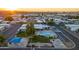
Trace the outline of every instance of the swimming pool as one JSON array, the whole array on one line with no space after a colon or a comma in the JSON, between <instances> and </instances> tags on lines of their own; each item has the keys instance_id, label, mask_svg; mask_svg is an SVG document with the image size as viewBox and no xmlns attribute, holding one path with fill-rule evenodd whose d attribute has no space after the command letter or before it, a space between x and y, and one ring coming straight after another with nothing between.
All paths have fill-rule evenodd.
<instances>
[{"instance_id":1,"label":"swimming pool","mask_svg":"<svg viewBox=\"0 0 79 59\"><path fill-rule=\"evenodd\" d=\"M22 38L18 37L13 37L15 38L11 38L9 41L9 43L20 43Z\"/></svg>"},{"instance_id":2,"label":"swimming pool","mask_svg":"<svg viewBox=\"0 0 79 59\"><path fill-rule=\"evenodd\" d=\"M46 37L51 36L56 36L56 34L52 31L39 31L35 34L39 35L48 36Z\"/></svg>"}]
</instances>

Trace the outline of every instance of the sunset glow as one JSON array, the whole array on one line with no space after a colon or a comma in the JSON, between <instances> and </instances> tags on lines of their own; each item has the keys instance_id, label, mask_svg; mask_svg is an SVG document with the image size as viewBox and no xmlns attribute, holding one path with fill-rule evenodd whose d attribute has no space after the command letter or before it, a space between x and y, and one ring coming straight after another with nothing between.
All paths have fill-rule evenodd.
<instances>
[{"instance_id":1,"label":"sunset glow","mask_svg":"<svg viewBox=\"0 0 79 59\"><path fill-rule=\"evenodd\" d=\"M6 10L10 10L13 11L18 9L16 8L6 8Z\"/></svg>"},{"instance_id":2,"label":"sunset glow","mask_svg":"<svg viewBox=\"0 0 79 59\"><path fill-rule=\"evenodd\" d=\"M17 10L21 11L25 11L36 12L78 12L79 10L79 8L18 8Z\"/></svg>"}]
</instances>

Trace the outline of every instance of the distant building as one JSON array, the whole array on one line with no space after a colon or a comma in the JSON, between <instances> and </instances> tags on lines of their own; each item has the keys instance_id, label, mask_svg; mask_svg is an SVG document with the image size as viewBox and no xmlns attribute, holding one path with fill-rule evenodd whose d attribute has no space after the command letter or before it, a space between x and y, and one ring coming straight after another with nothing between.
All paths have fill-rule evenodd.
<instances>
[{"instance_id":1,"label":"distant building","mask_svg":"<svg viewBox=\"0 0 79 59\"><path fill-rule=\"evenodd\" d=\"M38 30L49 29L50 29L50 26L43 24L34 24L34 28ZM18 30L19 31L20 30L25 31L27 28L27 24L23 24Z\"/></svg>"},{"instance_id":2,"label":"distant building","mask_svg":"<svg viewBox=\"0 0 79 59\"><path fill-rule=\"evenodd\" d=\"M75 31L79 29L79 25L73 24L66 24L64 25L72 31Z\"/></svg>"}]
</instances>

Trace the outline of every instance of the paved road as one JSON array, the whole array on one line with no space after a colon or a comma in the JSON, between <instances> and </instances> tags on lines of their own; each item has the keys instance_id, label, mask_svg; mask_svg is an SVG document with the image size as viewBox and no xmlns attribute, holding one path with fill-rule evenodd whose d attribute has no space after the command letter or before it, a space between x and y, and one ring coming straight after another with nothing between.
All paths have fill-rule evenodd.
<instances>
[{"instance_id":1,"label":"paved road","mask_svg":"<svg viewBox=\"0 0 79 59\"><path fill-rule=\"evenodd\" d=\"M3 34L4 35L6 36L6 39L10 39L10 38L14 37L17 31L21 26L23 24L12 24L10 28L4 31Z\"/></svg>"},{"instance_id":2,"label":"paved road","mask_svg":"<svg viewBox=\"0 0 79 59\"><path fill-rule=\"evenodd\" d=\"M73 43L70 39L60 32L54 32L58 35L58 39L59 37L60 39L63 43L65 45L69 48L73 48L75 46L74 41Z\"/></svg>"},{"instance_id":3,"label":"paved road","mask_svg":"<svg viewBox=\"0 0 79 59\"><path fill-rule=\"evenodd\" d=\"M79 39L78 38L73 35L75 34L71 34L63 29L58 27L58 29L62 31L63 33L64 34L72 40L76 45L74 49L79 49Z\"/></svg>"}]
</instances>

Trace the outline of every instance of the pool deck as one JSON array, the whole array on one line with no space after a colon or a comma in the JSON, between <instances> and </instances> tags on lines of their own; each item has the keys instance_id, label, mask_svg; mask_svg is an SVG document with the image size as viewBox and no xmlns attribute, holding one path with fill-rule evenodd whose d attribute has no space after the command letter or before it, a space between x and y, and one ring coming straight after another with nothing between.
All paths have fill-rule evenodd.
<instances>
[{"instance_id":1,"label":"pool deck","mask_svg":"<svg viewBox=\"0 0 79 59\"><path fill-rule=\"evenodd\" d=\"M8 46L11 48L25 48L27 45L29 40L26 38L22 38L20 42L15 44L16 43L9 44L8 42Z\"/></svg>"}]
</instances>

